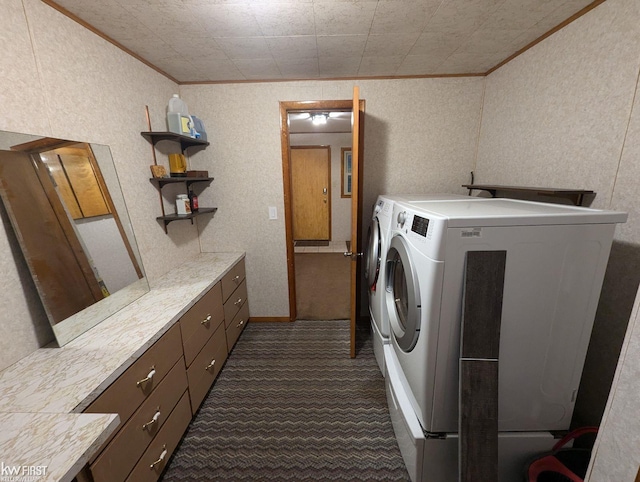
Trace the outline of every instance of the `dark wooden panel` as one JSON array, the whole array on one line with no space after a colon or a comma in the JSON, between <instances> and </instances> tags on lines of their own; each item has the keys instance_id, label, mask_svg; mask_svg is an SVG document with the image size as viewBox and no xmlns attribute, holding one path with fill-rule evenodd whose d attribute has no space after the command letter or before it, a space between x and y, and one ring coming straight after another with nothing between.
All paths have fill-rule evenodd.
<instances>
[{"instance_id":1,"label":"dark wooden panel","mask_svg":"<svg viewBox=\"0 0 640 482\"><path fill-rule=\"evenodd\" d=\"M506 260L506 251L474 251L467 253L466 261L461 336L461 354L459 370L460 399L459 404L459 465L461 482L496 482L498 478L498 366L501 317Z\"/></svg>"},{"instance_id":2,"label":"dark wooden panel","mask_svg":"<svg viewBox=\"0 0 640 482\"><path fill-rule=\"evenodd\" d=\"M498 482L498 446L497 442L498 422L498 361L470 360L460 360L460 380L461 384L460 401L460 426L459 443L460 465L460 482Z\"/></svg>"},{"instance_id":3,"label":"dark wooden panel","mask_svg":"<svg viewBox=\"0 0 640 482\"><path fill-rule=\"evenodd\" d=\"M461 358L492 358L497 359L499 355L499 343L505 268L506 262L506 251L472 251L467 253L464 296Z\"/></svg>"}]
</instances>

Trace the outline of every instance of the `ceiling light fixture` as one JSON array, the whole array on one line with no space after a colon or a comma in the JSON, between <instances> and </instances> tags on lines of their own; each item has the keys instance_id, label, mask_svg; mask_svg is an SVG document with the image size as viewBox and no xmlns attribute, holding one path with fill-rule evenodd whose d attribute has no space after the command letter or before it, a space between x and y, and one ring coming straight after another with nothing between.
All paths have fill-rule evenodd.
<instances>
[{"instance_id":1,"label":"ceiling light fixture","mask_svg":"<svg viewBox=\"0 0 640 482\"><path fill-rule=\"evenodd\" d=\"M327 122L328 115L323 113L319 113L321 114L313 114L312 117L312 121L313 125L325 125Z\"/></svg>"}]
</instances>

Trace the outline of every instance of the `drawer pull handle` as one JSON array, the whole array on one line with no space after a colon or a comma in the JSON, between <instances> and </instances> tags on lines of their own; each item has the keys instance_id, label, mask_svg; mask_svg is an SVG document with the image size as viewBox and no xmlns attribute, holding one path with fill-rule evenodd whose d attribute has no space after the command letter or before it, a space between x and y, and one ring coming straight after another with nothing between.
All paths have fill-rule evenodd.
<instances>
[{"instance_id":1,"label":"drawer pull handle","mask_svg":"<svg viewBox=\"0 0 640 482\"><path fill-rule=\"evenodd\" d=\"M233 279L233 281L237 284L238 284L240 279L240 275L236 275Z\"/></svg>"},{"instance_id":2,"label":"drawer pull handle","mask_svg":"<svg viewBox=\"0 0 640 482\"><path fill-rule=\"evenodd\" d=\"M205 366L205 370L207 370L207 371L212 368L214 367L216 360L214 359L206 368Z\"/></svg>"},{"instance_id":3,"label":"drawer pull handle","mask_svg":"<svg viewBox=\"0 0 640 482\"><path fill-rule=\"evenodd\" d=\"M203 325L208 324L211 320L212 317L209 313L206 318L201 321L202 326Z\"/></svg>"},{"instance_id":4,"label":"drawer pull handle","mask_svg":"<svg viewBox=\"0 0 640 482\"><path fill-rule=\"evenodd\" d=\"M139 387L147 382L152 380L156 372L154 366L152 366L150 371L146 377L140 380L136 383L136 386Z\"/></svg>"},{"instance_id":5,"label":"drawer pull handle","mask_svg":"<svg viewBox=\"0 0 640 482\"><path fill-rule=\"evenodd\" d=\"M240 320L240 321L236 327L236 328L240 328L242 325L243 327L244 321L245 320Z\"/></svg>"},{"instance_id":6,"label":"drawer pull handle","mask_svg":"<svg viewBox=\"0 0 640 482\"><path fill-rule=\"evenodd\" d=\"M242 298L238 298L238 300L233 304L237 306L238 305L242 303Z\"/></svg>"},{"instance_id":7,"label":"drawer pull handle","mask_svg":"<svg viewBox=\"0 0 640 482\"><path fill-rule=\"evenodd\" d=\"M161 413L158 406L158 408L151 420L142 425L142 430L146 430L154 424L158 422Z\"/></svg>"},{"instance_id":8,"label":"drawer pull handle","mask_svg":"<svg viewBox=\"0 0 640 482\"><path fill-rule=\"evenodd\" d=\"M150 465L150 469L152 470L156 467L155 466L163 462L164 458L166 457L167 453L166 445L163 445L163 450L160 455L158 459Z\"/></svg>"}]
</instances>

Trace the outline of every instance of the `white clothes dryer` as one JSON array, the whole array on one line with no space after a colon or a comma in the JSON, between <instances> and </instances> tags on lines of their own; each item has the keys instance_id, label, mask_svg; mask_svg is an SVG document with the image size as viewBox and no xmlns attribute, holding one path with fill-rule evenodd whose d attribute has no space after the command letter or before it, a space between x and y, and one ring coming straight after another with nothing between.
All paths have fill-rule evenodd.
<instances>
[{"instance_id":1,"label":"white clothes dryer","mask_svg":"<svg viewBox=\"0 0 640 482\"><path fill-rule=\"evenodd\" d=\"M386 377L386 369L383 346L389 343L389 319L384 299L384 271L386 263L386 256L389 246L389 235L391 230L393 205L397 201L421 205L426 202L448 200L468 200L485 199L453 194L403 194L399 195L379 195L373 209L371 225L368 232L368 239L365 254L365 276L369 298L369 309L371 320L371 330L375 357L382 374Z\"/></svg>"},{"instance_id":2,"label":"white clothes dryer","mask_svg":"<svg viewBox=\"0 0 640 482\"><path fill-rule=\"evenodd\" d=\"M458 428L458 365L465 258L468 251L503 250L507 251L499 355L499 431L532 434L569 428L616 223L626 222L627 214L579 207L504 199L484 199L484 202L436 201L422 204L418 210L414 204L399 201L394 203L393 220L385 266L384 295L391 331L388 361L394 368L394 387L414 413L405 412L405 421L415 416L426 439L456 435ZM393 423L398 439L410 439L415 430L402 434L402 424Z\"/></svg>"}]
</instances>

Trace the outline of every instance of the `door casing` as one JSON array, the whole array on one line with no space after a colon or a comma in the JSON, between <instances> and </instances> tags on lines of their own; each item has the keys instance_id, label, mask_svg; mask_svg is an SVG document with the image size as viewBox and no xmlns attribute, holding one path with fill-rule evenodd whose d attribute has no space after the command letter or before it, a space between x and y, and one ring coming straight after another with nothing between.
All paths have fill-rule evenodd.
<instances>
[{"instance_id":1,"label":"door casing","mask_svg":"<svg viewBox=\"0 0 640 482\"><path fill-rule=\"evenodd\" d=\"M310 101L280 101L281 145L283 165L285 226L289 299L289 321L295 321L297 316L295 278L295 262L292 217L290 171L291 171L290 148L290 138L288 120L288 113L293 112L300 112L337 110L354 112L354 119L358 126L358 138L356 143L352 148L362 152L364 132L362 126L365 101L354 95L354 99L344 100ZM363 180L359 172L355 176L355 181L358 185L354 192L352 200L352 240L354 231L358 233L357 238L358 245L350 247L354 253L360 253L362 249L362 231L361 227L362 217L362 188ZM352 296L356 301L351 303L351 341L350 354L352 358L356 356L355 335L355 320L359 315L360 297L357 272L360 265L360 260L357 256L352 263ZM363 160L361 157L358 167L361 172L363 168ZM356 86L353 93L360 92ZM354 105L358 106L357 112L354 111Z\"/></svg>"}]
</instances>

